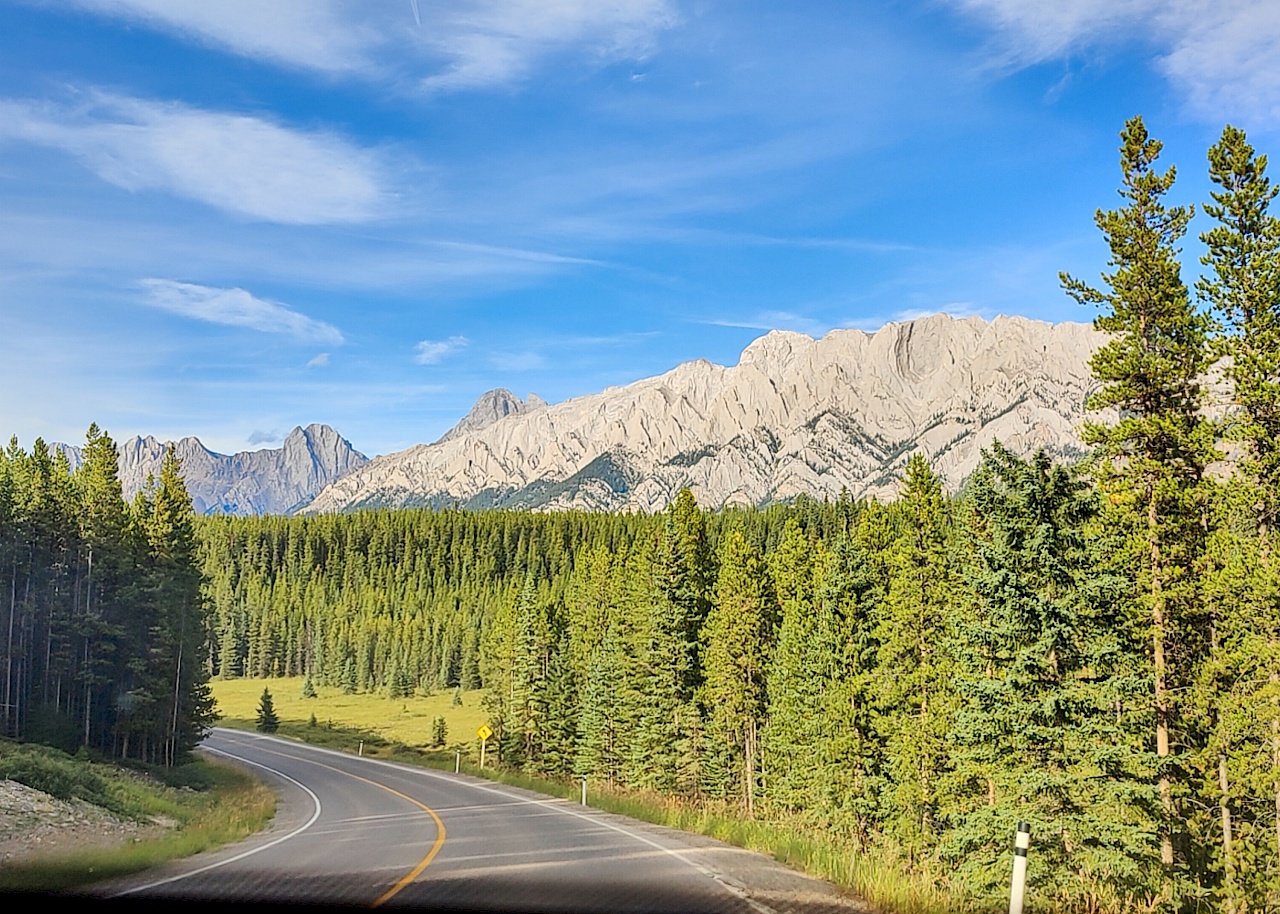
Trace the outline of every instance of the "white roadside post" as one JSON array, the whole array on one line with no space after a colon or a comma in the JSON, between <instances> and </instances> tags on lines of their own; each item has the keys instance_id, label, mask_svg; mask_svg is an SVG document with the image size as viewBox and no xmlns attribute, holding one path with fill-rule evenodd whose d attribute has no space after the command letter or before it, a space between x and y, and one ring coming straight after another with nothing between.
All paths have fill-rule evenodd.
<instances>
[{"instance_id":1,"label":"white roadside post","mask_svg":"<svg viewBox=\"0 0 1280 914\"><path fill-rule=\"evenodd\" d=\"M360 739L358 750L358 757L363 757L363 747L364 741Z\"/></svg>"},{"instance_id":2,"label":"white roadside post","mask_svg":"<svg viewBox=\"0 0 1280 914\"><path fill-rule=\"evenodd\" d=\"M460 769L460 749L457 748L455 758L455 774L459 773Z\"/></svg>"},{"instance_id":3,"label":"white roadside post","mask_svg":"<svg viewBox=\"0 0 1280 914\"><path fill-rule=\"evenodd\" d=\"M1027 859L1030 837L1030 823L1019 821L1016 833L1013 870L1009 910L1010 914L1022 914L1026 877Z\"/></svg>"},{"instance_id":4,"label":"white roadside post","mask_svg":"<svg viewBox=\"0 0 1280 914\"><path fill-rule=\"evenodd\" d=\"M585 807L587 804L587 779L584 777L582 781L581 800L581 805Z\"/></svg>"}]
</instances>

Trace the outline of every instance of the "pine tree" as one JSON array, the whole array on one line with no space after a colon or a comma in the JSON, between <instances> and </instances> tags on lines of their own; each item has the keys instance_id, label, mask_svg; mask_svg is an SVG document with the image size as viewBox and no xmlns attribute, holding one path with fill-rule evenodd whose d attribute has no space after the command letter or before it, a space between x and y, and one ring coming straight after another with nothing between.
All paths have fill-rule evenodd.
<instances>
[{"instance_id":1,"label":"pine tree","mask_svg":"<svg viewBox=\"0 0 1280 914\"><path fill-rule=\"evenodd\" d=\"M1228 911L1243 910L1249 898L1263 896L1257 879L1269 869L1280 873L1280 709L1262 693L1280 690L1280 565L1273 558L1273 537L1280 514L1280 223L1269 209L1279 190L1266 176L1267 156L1256 155L1242 131L1229 125L1209 152L1210 176L1218 188L1204 209L1219 225L1200 236L1208 251L1201 261L1213 271L1198 283L1199 296L1218 314L1224 333L1215 341L1239 411L1226 426L1227 439L1242 452L1221 503L1222 513L1212 543L1217 570L1210 580L1213 611L1212 656L1199 685L1213 734L1204 765L1207 783L1218 796L1223 904ZM1241 830L1257 834L1259 823L1244 811L1254 809L1267 792L1275 821L1270 864L1248 858L1257 852L1241 841ZM1262 792L1258 758L1270 755L1268 790Z\"/></svg>"},{"instance_id":2,"label":"pine tree","mask_svg":"<svg viewBox=\"0 0 1280 914\"><path fill-rule=\"evenodd\" d=\"M144 524L148 544L151 575L149 594L155 616L150 638L151 660L147 676L151 698L162 713L156 738L164 747L164 761L171 766L203 737L216 718L206 664L208 627L201 592L202 577L197 557L192 504L180 472L178 461L171 446L162 464L160 479L150 501Z\"/></svg>"},{"instance_id":3,"label":"pine tree","mask_svg":"<svg viewBox=\"0 0 1280 914\"><path fill-rule=\"evenodd\" d=\"M1080 303L1103 308L1094 325L1112 337L1091 359L1093 374L1104 386L1088 402L1092 410L1117 409L1115 423L1087 423L1085 440L1097 447L1101 486L1108 497L1131 508L1136 524L1128 549L1138 571L1135 596L1148 614L1153 663L1154 734L1163 817L1160 856L1167 869L1175 865L1175 835L1184 834L1177 802L1180 752L1192 740L1181 728L1178 697L1194 678L1195 665L1203 647L1194 569L1201 556L1205 515L1204 468L1213 455L1213 427L1201 414L1202 394L1199 380L1207 367L1207 319L1195 311L1180 275L1177 246L1193 213L1190 207L1167 207L1162 201L1175 181L1175 169L1157 173L1155 166L1162 144L1149 136L1141 117L1134 117L1121 132L1122 209L1096 212L1096 221L1110 245L1112 273L1103 273L1104 291L1062 274L1065 289Z\"/></svg>"},{"instance_id":4,"label":"pine tree","mask_svg":"<svg viewBox=\"0 0 1280 914\"><path fill-rule=\"evenodd\" d=\"M277 732L280 722L275 710L273 700L268 688L264 687L257 711L256 722L256 728L259 732L270 733Z\"/></svg>"},{"instance_id":5,"label":"pine tree","mask_svg":"<svg viewBox=\"0 0 1280 914\"><path fill-rule=\"evenodd\" d=\"M648 616L644 654L646 670L643 701L632 747L633 764L643 787L695 795L700 781L702 724L695 696L701 679L697 637L709 609L712 565L705 520L690 492L684 489L668 508L651 562L645 563L648 574Z\"/></svg>"},{"instance_id":6,"label":"pine tree","mask_svg":"<svg viewBox=\"0 0 1280 914\"><path fill-rule=\"evenodd\" d=\"M821 569L827 557L823 544L812 544L796 519L787 520L781 542L770 556L769 567L781 613L780 623L767 677L767 720L763 736L767 795L772 809L794 815L821 808L828 772L819 762L822 741L830 735L821 711L825 693L836 676L840 654L834 631L814 599L815 564Z\"/></svg>"},{"instance_id":7,"label":"pine tree","mask_svg":"<svg viewBox=\"0 0 1280 914\"><path fill-rule=\"evenodd\" d=\"M876 623L877 658L876 699L879 710L877 729L884 746L886 783L883 814L887 829L913 854L930 849L936 841L941 827L938 814L940 800L939 783L946 764L946 735L950 728L954 702L951 663L944 646L954 583L948 552L950 524L941 481L918 452L908 462L903 492L898 505L902 527L889 555L891 582Z\"/></svg>"},{"instance_id":8,"label":"pine tree","mask_svg":"<svg viewBox=\"0 0 1280 914\"><path fill-rule=\"evenodd\" d=\"M763 557L747 541L741 531L734 530L722 539L714 603L701 632L704 679L700 693L709 747L707 765L715 774L704 778L714 795L735 797L749 816L754 816L757 785L760 723L764 712L766 663L775 622L775 602Z\"/></svg>"},{"instance_id":9,"label":"pine tree","mask_svg":"<svg viewBox=\"0 0 1280 914\"><path fill-rule=\"evenodd\" d=\"M1084 529L1094 510L1094 498L1066 467L1053 465L1043 450L1024 462L995 442L968 487L965 556L969 610L954 613L952 644L959 702L952 735L952 770L947 782L949 830L941 850L969 891L994 898L1006 891L1010 822L1029 821L1036 836L1036 863L1031 884L1039 897L1066 900L1093 880L1099 890L1140 893L1147 888L1143 866L1155 849L1155 827L1142 803L1142 783L1135 782L1132 715L1116 715L1117 699L1135 705L1131 672L1108 661L1114 626L1092 614L1087 577L1097 573L1085 545Z\"/></svg>"},{"instance_id":10,"label":"pine tree","mask_svg":"<svg viewBox=\"0 0 1280 914\"><path fill-rule=\"evenodd\" d=\"M348 656L343 663L340 681L340 685L343 693L348 695L353 694L357 691L357 681L355 661L353 657Z\"/></svg>"}]
</instances>

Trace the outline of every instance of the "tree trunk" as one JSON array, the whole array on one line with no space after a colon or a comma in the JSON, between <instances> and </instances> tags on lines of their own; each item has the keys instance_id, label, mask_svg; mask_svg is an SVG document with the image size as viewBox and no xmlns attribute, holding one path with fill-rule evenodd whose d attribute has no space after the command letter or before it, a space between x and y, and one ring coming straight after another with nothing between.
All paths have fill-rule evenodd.
<instances>
[{"instance_id":1,"label":"tree trunk","mask_svg":"<svg viewBox=\"0 0 1280 914\"><path fill-rule=\"evenodd\" d=\"M1218 758L1218 773L1220 796L1220 811L1224 868L1224 914L1235 914L1235 870L1233 852L1232 818L1229 803L1229 784L1226 752L1222 751Z\"/></svg>"},{"instance_id":2,"label":"tree trunk","mask_svg":"<svg viewBox=\"0 0 1280 914\"><path fill-rule=\"evenodd\" d=\"M1166 609L1162 590L1160 546L1157 531L1158 518L1154 491L1149 494L1148 517L1148 534L1150 538L1151 586L1153 634L1155 712L1156 716L1156 752L1160 769L1158 785L1162 814L1160 831L1161 861L1166 868L1174 865L1172 831L1174 812L1171 781L1165 763L1170 754L1170 699L1166 681L1167 667L1165 651L1166 631Z\"/></svg>"}]
</instances>

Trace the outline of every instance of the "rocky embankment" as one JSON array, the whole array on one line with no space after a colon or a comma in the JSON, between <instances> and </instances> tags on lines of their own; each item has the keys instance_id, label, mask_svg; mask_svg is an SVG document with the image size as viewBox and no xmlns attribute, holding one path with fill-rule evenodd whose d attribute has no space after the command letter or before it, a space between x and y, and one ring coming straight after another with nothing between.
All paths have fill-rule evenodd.
<instances>
[{"instance_id":1,"label":"rocky embankment","mask_svg":"<svg viewBox=\"0 0 1280 914\"><path fill-rule=\"evenodd\" d=\"M64 801L11 780L0 780L0 865L39 856L58 855L84 850L112 847L162 834L176 823L162 821L143 823L124 819L83 800Z\"/></svg>"}]
</instances>

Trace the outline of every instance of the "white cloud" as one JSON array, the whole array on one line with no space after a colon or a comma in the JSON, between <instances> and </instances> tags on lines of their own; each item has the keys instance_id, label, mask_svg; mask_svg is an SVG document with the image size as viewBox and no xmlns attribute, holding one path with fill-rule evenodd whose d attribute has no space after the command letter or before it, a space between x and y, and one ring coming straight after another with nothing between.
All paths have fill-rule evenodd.
<instances>
[{"instance_id":1,"label":"white cloud","mask_svg":"<svg viewBox=\"0 0 1280 914\"><path fill-rule=\"evenodd\" d=\"M140 23L212 46L227 49L237 54L303 68L335 72L358 70L369 67L368 50L381 39L377 31L360 12L370 5L364 0L357 5L326 0L197 0L71 0L69 4L94 13ZM68 0L59 0L58 6L66 7Z\"/></svg>"},{"instance_id":2,"label":"white cloud","mask_svg":"<svg viewBox=\"0 0 1280 914\"><path fill-rule=\"evenodd\" d=\"M267 431L254 429L247 438L247 442L250 446L265 443L275 443L281 441L283 437L281 433L275 430Z\"/></svg>"},{"instance_id":3,"label":"white cloud","mask_svg":"<svg viewBox=\"0 0 1280 914\"><path fill-rule=\"evenodd\" d=\"M380 186L379 165L376 156L332 134L296 131L259 118L95 93L87 104L72 108L21 101L0 101L0 138L18 139L74 154L103 180L131 191L158 190L182 196L251 219L290 224L315 224L365 221L376 215L385 196Z\"/></svg>"},{"instance_id":4,"label":"white cloud","mask_svg":"<svg viewBox=\"0 0 1280 914\"><path fill-rule=\"evenodd\" d=\"M263 332L284 334L300 340L340 345L344 341L341 332L334 326L311 318L278 303L258 298L239 288L225 289L150 277L141 283L148 293L147 303L154 307L182 316L217 324L245 327Z\"/></svg>"},{"instance_id":5,"label":"white cloud","mask_svg":"<svg viewBox=\"0 0 1280 914\"><path fill-rule=\"evenodd\" d=\"M430 365L439 363L445 357L467 346L470 341L464 336L452 336L447 339L439 341L423 340L416 344L414 361L423 365Z\"/></svg>"},{"instance_id":6,"label":"white cloud","mask_svg":"<svg viewBox=\"0 0 1280 914\"><path fill-rule=\"evenodd\" d=\"M330 361L330 353L326 352L320 352L306 363L306 367L310 368L327 366Z\"/></svg>"},{"instance_id":7,"label":"white cloud","mask_svg":"<svg viewBox=\"0 0 1280 914\"><path fill-rule=\"evenodd\" d=\"M1055 0L951 0L955 6L991 23L1003 36L1000 57L1008 64L1025 65L1060 57L1099 42L1142 39L1157 48L1157 66L1186 96L1188 105L1197 115L1214 120L1239 117L1254 118L1269 125L1280 112L1280 4L1243 0Z\"/></svg>"},{"instance_id":8,"label":"white cloud","mask_svg":"<svg viewBox=\"0 0 1280 914\"><path fill-rule=\"evenodd\" d=\"M524 78L538 58L575 45L603 61L643 58L651 49L657 32L676 24L677 18L669 0L473 0L464 3L434 4L422 27L434 52L451 60L447 69L422 81L427 89L473 88L506 83Z\"/></svg>"},{"instance_id":9,"label":"white cloud","mask_svg":"<svg viewBox=\"0 0 1280 914\"><path fill-rule=\"evenodd\" d=\"M787 311L775 310L765 310L745 318L707 319L699 322L715 326L768 331L775 330L790 330L800 332L816 338L821 336L832 327L832 324Z\"/></svg>"},{"instance_id":10,"label":"white cloud","mask_svg":"<svg viewBox=\"0 0 1280 914\"><path fill-rule=\"evenodd\" d=\"M374 4L361 0L69 0L78 9L151 27L195 42L254 59L333 74L389 75L407 70L431 90L462 89L506 84L527 77L539 59L561 50L576 49L600 62L643 58L651 49L656 33L677 23L672 0L455 0L417 4L419 15L404 1Z\"/></svg>"}]
</instances>

